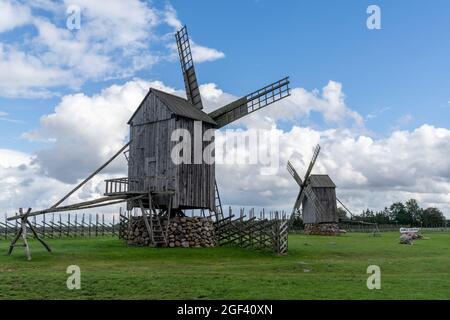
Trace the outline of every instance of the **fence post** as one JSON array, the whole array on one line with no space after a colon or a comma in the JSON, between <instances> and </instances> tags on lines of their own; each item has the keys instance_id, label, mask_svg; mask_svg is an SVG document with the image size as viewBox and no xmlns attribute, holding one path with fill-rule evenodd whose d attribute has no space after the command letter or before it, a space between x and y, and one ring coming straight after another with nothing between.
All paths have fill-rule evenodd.
<instances>
[{"instance_id":1,"label":"fence post","mask_svg":"<svg viewBox=\"0 0 450 320\"><path fill-rule=\"evenodd\" d=\"M104 236L105 227L104 220L104 214L102 214L102 236Z\"/></svg>"},{"instance_id":2,"label":"fence post","mask_svg":"<svg viewBox=\"0 0 450 320\"><path fill-rule=\"evenodd\" d=\"M46 236L46 230L45 232L46 226L46 218L44 213L43 217L42 230L42 235L44 239Z\"/></svg>"},{"instance_id":3,"label":"fence post","mask_svg":"<svg viewBox=\"0 0 450 320\"><path fill-rule=\"evenodd\" d=\"M115 217L113 213L112 226L112 235L115 236ZM121 210L118 211L121 212Z\"/></svg>"},{"instance_id":4,"label":"fence post","mask_svg":"<svg viewBox=\"0 0 450 320\"><path fill-rule=\"evenodd\" d=\"M8 226L7 213L5 213L5 231L4 229L5 240L7 239L8 231Z\"/></svg>"}]
</instances>

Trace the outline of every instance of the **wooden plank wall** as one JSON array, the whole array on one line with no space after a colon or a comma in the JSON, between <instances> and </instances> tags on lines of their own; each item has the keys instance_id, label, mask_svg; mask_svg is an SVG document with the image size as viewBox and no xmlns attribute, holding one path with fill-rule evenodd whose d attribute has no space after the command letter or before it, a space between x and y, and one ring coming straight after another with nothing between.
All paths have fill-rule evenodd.
<instances>
[{"instance_id":1,"label":"wooden plank wall","mask_svg":"<svg viewBox=\"0 0 450 320\"><path fill-rule=\"evenodd\" d=\"M316 215L315 210L311 202L306 197L303 204L303 223L319 223L338 222L337 210L336 195L334 188L313 188L314 193L321 202L322 206L325 210L325 215L320 217Z\"/></svg>"},{"instance_id":2,"label":"wooden plank wall","mask_svg":"<svg viewBox=\"0 0 450 320\"><path fill-rule=\"evenodd\" d=\"M159 176L166 177L174 181L175 196L173 202L173 208L197 208L214 209L214 192L215 170L214 164L210 165L205 163L199 164L194 164L194 146L193 142L194 132L194 120L175 116L152 92L144 102L142 106L134 116L130 130L131 143L129 157L129 178ZM171 150L178 142L171 142L171 134L176 129L185 129L191 134L192 146L191 152L192 158L192 164L175 165L171 158ZM168 197L161 197L158 202L162 206L168 206ZM202 133L211 128L210 124L202 122ZM202 142L203 150L210 142Z\"/></svg>"}]
</instances>

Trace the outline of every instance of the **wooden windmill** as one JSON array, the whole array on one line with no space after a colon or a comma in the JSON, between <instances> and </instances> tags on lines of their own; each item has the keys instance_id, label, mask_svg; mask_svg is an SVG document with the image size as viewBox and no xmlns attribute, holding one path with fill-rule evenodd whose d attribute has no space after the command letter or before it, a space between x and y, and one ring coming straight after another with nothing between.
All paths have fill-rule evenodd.
<instances>
[{"instance_id":1,"label":"wooden windmill","mask_svg":"<svg viewBox=\"0 0 450 320\"><path fill-rule=\"evenodd\" d=\"M306 224L338 223L338 220L336 198L336 194L335 190L336 186L328 175L311 174L313 168L321 149L319 145L317 145L314 150L312 159L306 171L304 179L302 180L290 161L288 161L287 168L288 171L300 187L300 190L298 195L290 218L293 219L297 216L300 216L300 207L302 206L303 210L302 211L303 222Z\"/></svg>"},{"instance_id":2,"label":"wooden windmill","mask_svg":"<svg viewBox=\"0 0 450 320\"><path fill-rule=\"evenodd\" d=\"M152 243L156 245L167 243L167 223L165 228L161 219L168 219L175 214L183 214L183 210L190 209L211 210L217 220L223 218L220 200L215 178L215 168L214 161L203 161L196 163L195 159L188 163L174 163L171 153L178 141L172 141L172 133L178 129L187 130L192 138L197 131L204 132L210 129L219 129L247 115L265 107L290 95L288 77L270 84L209 113L204 113L198 82L196 76L187 30L184 25L175 35L186 91L187 99L155 89L151 88L128 122L130 126L130 141L109 160L49 209L19 215L10 219L20 219L26 223L27 218L45 213L84 209L126 202L129 209L139 208L142 212ZM128 163L128 177L106 180L105 197L72 205L60 206L66 199L107 166L121 153L125 153ZM202 153L211 142L201 141L199 145L195 140L189 153L193 156L199 148Z\"/></svg>"},{"instance_id":3,"label":"wooden windmill","mask_svg":"<svg viewBox=\"0 0 450 320\"><path fill-rule=\"evenodd\" d=\"M218 129L290 95L288 78L284 78L209 113L204 112L187 31L185 25L175 36L185 85L187 99L151 88L146 96L129 121L130 129L129 175L127 179L107 181L108 187L115 183L126 184L127 192L155 192L152 196L154 204L164 210L171 209L178 212L185 209L207 209L214 212L221 211L217 203L218 194L215 179L215 170L214 161L203 161L195 163L194 155L196 142L192 143L191 153L192 158L190 163L175 164L171 156L171 151L178 141L171 141L171 133L177 129L183 129L188 131L190 136L195 138L195 131L205 132L209 129ZM204 150L211 142L201 142L197 147L202 155ZM142 200L145 208L149 208L148 203L144 199L132 202L130 206L137 206ZM156 193L161 191L173 190L173 197ZM111 190L116 190L117 186L112 186ZM107 194L114 195L115 191Z\"/></svg>"}]
</instances>

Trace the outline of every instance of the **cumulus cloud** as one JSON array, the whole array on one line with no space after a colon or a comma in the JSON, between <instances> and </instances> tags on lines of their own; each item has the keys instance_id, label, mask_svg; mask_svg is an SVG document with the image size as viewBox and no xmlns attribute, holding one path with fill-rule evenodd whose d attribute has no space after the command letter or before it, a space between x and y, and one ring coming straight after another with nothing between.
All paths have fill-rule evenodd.
<instances>
[{"instance_id":1,"label":"cumulus cloud","mask_svg":"<svg viewBox=\"0 0 450 320\"><path fill-rule=\"evenodd\" d=\"M39 166L34 163L35 156L11 150L0 149L0 179L2 183L0 186L0 207L2 211L11 214L17 211L18 207L31 207L35 209L40 209L47 208L60 199L66 193L74 187L70 184L66 184L56 179L43 175ZM70 203L74 203L87 200L95 197L99 197L104 191L102 181L110 176L103 174L96 177L89 183L83 187L68 200Z\"/></svg>"},{"instance_id":2,"label":"cumulus cloud","mask_svg":"<svg viewBox=\"0 0 450 320\"><path fill-rule=\"evenodd\" d=\"M347 106L345 102L345 95L343 92L341 83L333 81L329 81L322 89L322 91L316 90L308 91L303 88L291 88L291 96L284 99L234 123L236 125L242 125L253 128L272 128L274 121L283 120L295 123L302 117L308 117L311 113L316 112L321 114L325 122L329 124L346 124L350 121L357 126L363 126L364 120L362 116ZM237 99L238 97L224 92L212 83L200 85L201 96L205 98L205 110L209 112L217 108Z\"/></svg>"},{"instance_id":3,"label":"cumulus cloud","mask_svg":"<svg viewBox=\"0 0 450 320\"><path fill-rule=\"evenodd\" d=\"M175 9L169 5L160 11L147 2L136 0L125 1L119 0L111 0L106 7L103 2L80 0L65 0L54 2L43 0L26 1L0 0L0 10L2 17L0 24L0 33L10 31L20 26L29 26L21 32L21 42L0 42L0 70L8 70L8 72L0 72L0 95L11 97L46 97L57 94L59 88L77 89L87 81L96 81L132 77L137 71L150 68L157 62L170 56L174 56L173 37L164 37L159 34L158 28L162 23L175 28L177 19ZM223 53L217 50L192 43L192 49L196 62L212 61L224 57ZM66 26L66 8L70 6L79 6L81 15L81 28L77 30L69 30Z\"/></svg>"},{"instance_id":4,"label":"cumulus cloud","mask_svg":"<svg viewBox=\"0 0 450 320\"><path fill-rule=\"evenodd\" d=\"M0 25L0 33L11 30L15 28L26 24L30 22L31 18L31 13L29 8L25 6L18 4L18 3L6 0L0 0L0 10L1 14Z\"/></svg>"}]
</instances>

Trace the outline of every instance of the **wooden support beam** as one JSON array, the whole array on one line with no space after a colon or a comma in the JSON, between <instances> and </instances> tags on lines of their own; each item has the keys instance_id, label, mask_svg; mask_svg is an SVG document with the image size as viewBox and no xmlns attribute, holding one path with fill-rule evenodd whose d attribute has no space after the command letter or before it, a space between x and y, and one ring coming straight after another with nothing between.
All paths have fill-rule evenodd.
<instances>
[{"instance_id":1,"label":"wooden support beam","mask_svg":"<svg viewBox=\"0 0 450 320\"><path fill-rule=\"evenodd\" d=\"M26 215L28 217L36 216L41 215L46 213L70 211L77 210L85 209L89 209L97 207L112 205L124 202L138 199L144 197L144 195L140 195L133 197L122 195L116 196L110 196L104 197L97 199L83 202L66 206L55 208L51 208L44 210L33 212ZM23 215L16 215L18 216L9 217L8 221L21 219Z\"/></svg>"},{"instance_id":2,"label":"wooden support beam","mask_svg":"<svg viewBox=\"0 0 450 320\"><path fill-rule=\"evenodd\" d=\"M148 232L149 233L149 237L152 243L153 244L154 244L153 231L151 226L151 222L149 223L145 209L143 205L142 200L139 200L140 209L141 209L145 225ZM150 197L149 202L151 205L151 199ZM149 210L150 212L151 215L151 210ZM152 221L152 219L149 220ZM150 217L151 219L151 216Z\"/></svg>"}]
</instances>

